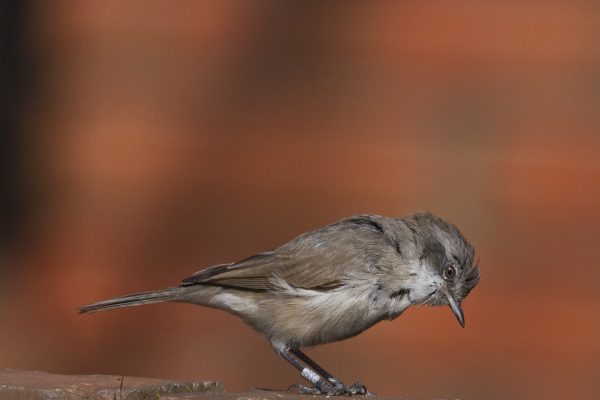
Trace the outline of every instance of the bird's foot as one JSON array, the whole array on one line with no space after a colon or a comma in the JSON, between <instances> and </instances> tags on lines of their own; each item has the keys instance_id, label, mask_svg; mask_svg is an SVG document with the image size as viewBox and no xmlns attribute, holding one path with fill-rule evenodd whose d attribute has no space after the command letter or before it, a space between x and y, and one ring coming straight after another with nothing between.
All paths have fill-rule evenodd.
<instances>
[{"instance_id":1,"label":"bird's foot","mask_svg":"<svg viewBox=\"0 0 600 400\"><path fill-rule=\"evenodd\" d=\"M293 385L289 386L287 390L290 392L298 394L315 395L323 394L320 390L315 387L310 387L305 385L299 384L291 384Z\"/></svg>"},{"instance_id":2,"label":"bird's foot","mask_svg":"<svg viewBox=\"0 0 600 400\"><path fill-rule=\"evenodd\" d=\"M335 396L351 396L355 395L370 396L375 396L375 394L368 391L365 385L359 382L357 382L352 385L347 385L336 379L330 379L328 384L321 384L314 387L311 387L299 384L292 385L288 390L293 391L297 393L304 394Z\"/></svg>"},{"instance_id":3,"label":"bird's foot","mask_svg":"<svg viewBox=\"0 0 600 400\"><path fill-rule=\"evenodd\" d=\"M343 385L347 394L353 395L374 396L377 394L368 391L365 385L360 382L355 382L354 384L350 385Z\"/></svg>"}]
</instances>

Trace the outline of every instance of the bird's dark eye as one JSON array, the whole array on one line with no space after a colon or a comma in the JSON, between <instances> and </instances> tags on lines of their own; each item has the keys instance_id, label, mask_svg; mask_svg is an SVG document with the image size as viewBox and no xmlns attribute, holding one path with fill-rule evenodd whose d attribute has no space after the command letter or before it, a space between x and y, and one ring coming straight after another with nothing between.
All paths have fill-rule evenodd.
<instances>
[{"instance_id":1,"label":"bird's dark eye","mask_svg":"<svg viewBox=\"0 0 600 400\"><path fill-rule=\"evenodd\" d=\"M456 269L454 266L450 265L446 265L444 268L443 274L443 278L448 281L448 280L452 280L455 278L456 274Z\"/></svg>"}]
</instances>

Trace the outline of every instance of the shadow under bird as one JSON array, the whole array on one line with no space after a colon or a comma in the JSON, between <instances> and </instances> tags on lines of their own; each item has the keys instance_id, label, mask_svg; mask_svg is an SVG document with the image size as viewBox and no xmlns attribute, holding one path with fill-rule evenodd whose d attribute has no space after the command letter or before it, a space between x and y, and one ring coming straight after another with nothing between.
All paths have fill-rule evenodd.
<instances>
[{"instance_id":1,"label":"shadow under bird","mask_svg":"<svg viewBox=\"0 0 600 400\"><path fill-rule=\"evenodd\" d=\"M236 315L267 338L275 351L296 368L313 387L295 385L300 392L333 395L370 394L362 383L346 385L325 370L303 353L301 348L343 340L357 335L382 320L393 320L411 305L449 306L463 328L464 318L460 303L479 282L479 269L474 263L474 249L454 226L428 212L419 212L403 218L392 218L374 215L354 216L301 235L273 250L258 254L234 263L217 265L200 271L183 281L178 287L133 294L81 307L81 313L161 302L183 302L221 309Z\"/></svg>"}]
</instances>

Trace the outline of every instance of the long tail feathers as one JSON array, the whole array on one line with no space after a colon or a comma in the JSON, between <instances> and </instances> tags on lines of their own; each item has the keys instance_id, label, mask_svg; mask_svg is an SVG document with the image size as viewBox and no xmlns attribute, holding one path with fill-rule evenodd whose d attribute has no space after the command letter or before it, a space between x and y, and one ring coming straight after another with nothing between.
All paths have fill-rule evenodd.
<instances>
[{"instance_id":1,"label":"long tail feathers","mask_svg":"<svg viewBox=\"0 0 600 400\"><path fill-rule=\"evenodd\" d=\"M79 309L79 313L89 313L106 310L123 307L135 306L168 301L176 301L186 288L182 287L174 287L161 290L137 293L103 301L84 306Z\"/></svg>"}]
</instances>

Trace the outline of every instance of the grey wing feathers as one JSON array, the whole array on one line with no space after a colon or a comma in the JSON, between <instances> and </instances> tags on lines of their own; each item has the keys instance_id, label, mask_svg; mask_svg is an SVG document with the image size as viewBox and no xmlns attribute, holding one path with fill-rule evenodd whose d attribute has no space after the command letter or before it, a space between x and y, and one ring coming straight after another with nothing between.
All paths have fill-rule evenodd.
<instances>
[{"instance_id":1,"label":"grey wing feathers","mask_svg":"<svg viewBox=\"0 0 600 400\"><path fill-rule=\"evenodd\" d=\"M182 281L182 286L187 286L197 284L211 284L225 286L237 286L241 288L260 290L268 290L268 280L273 265L274 257L273 252L265 252L247 258L236 263L224 264L217 265L200 271Z\"/></svg>"},{"instance_id":2,"label":"grey wing feathers","mask_svg":"<svg viewBox=\"0 0 600 400\"><path fill-rule=\"evenodd\" d=\"M342 285L345 277L350 276L354 270L372 262L375 255L369 251L374 243L386 239L383 229L377 220L383 217L369 216L359 216L346 219L318 230L303 234L274 250L258 254L235 263L218 265L198 272L182 282L182 286L197 285L215 285L233 287L245 290L254 290L265 291L274 289L272 281L275 277L282 279L288 284L294 287L318 290Z\"/></svg>"}]
</instances>

